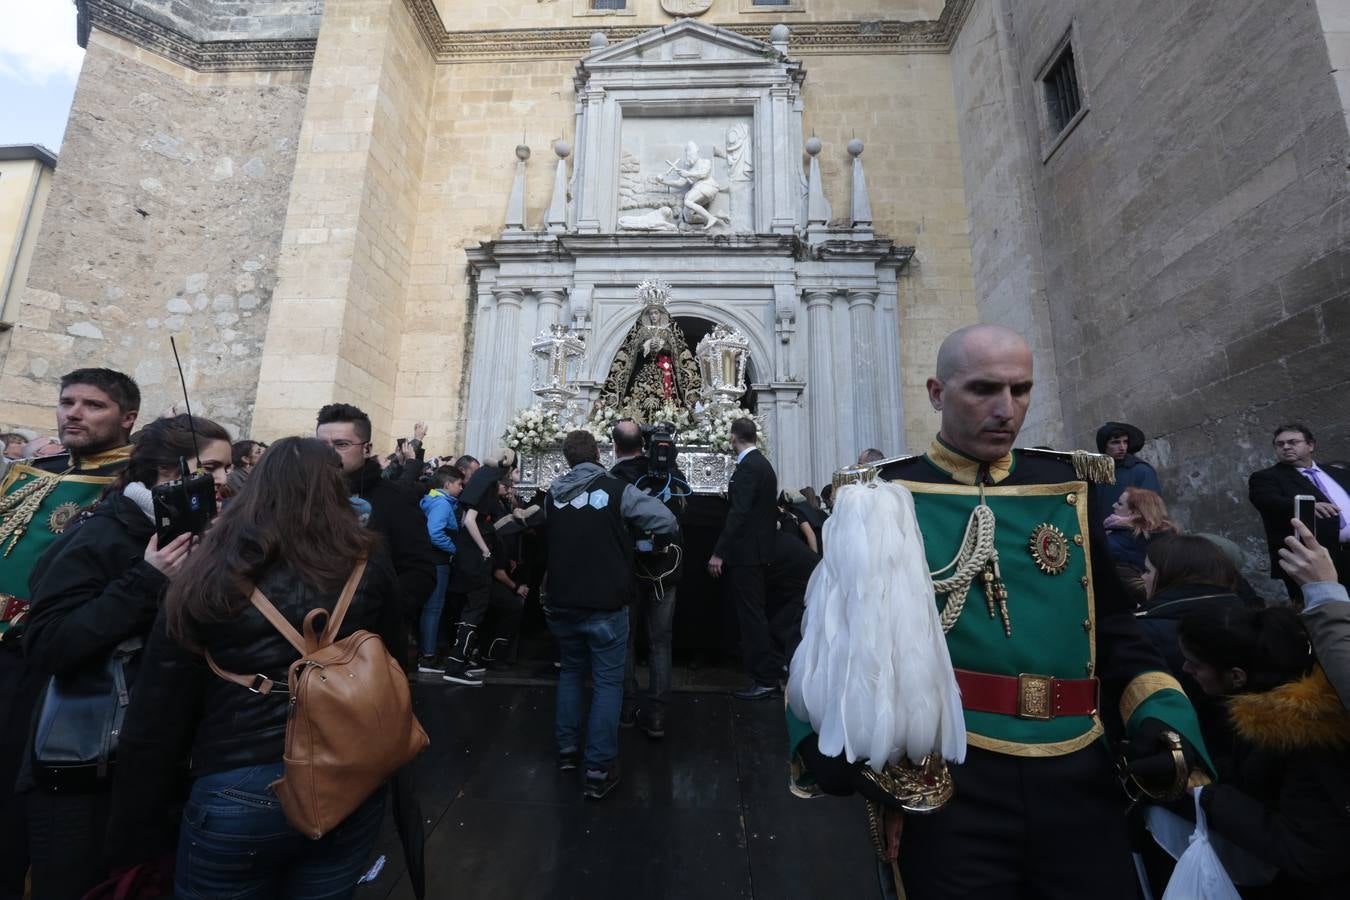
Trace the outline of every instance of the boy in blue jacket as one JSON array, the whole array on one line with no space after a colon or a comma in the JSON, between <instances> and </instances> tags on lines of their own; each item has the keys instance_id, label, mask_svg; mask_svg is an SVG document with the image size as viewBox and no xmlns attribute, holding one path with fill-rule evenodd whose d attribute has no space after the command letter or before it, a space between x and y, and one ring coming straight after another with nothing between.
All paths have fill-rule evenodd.
<instances>
[{"instance_id":1,"label":"boy in blue jacket","mask_svg":"<svg viewBox=\"0 0 1350 900\"><path fill-rule=\"evenodd\" d=\"M419 645L418 672L444 674L446 661L436 653L440 620L445 605L450 569L456 549L452 533L459 531L457 515L457 499L464 486L463 473L453 466L443 466L436 469L432 478L433 488L419 501L426 518L428 533L438 555L435 586L422 610L419 625Z\"/></svg>"}]
</instances>

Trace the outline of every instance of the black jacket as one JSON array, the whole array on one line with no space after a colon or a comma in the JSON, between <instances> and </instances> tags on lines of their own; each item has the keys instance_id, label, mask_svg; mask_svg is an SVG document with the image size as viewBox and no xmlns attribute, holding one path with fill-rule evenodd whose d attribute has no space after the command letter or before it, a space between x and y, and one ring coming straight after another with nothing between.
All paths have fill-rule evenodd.
<instances>
[{"instance_id":1,"label":"black jacket","mask_svg":"<svg viewBox=\"0 0 1350 900\"><path fill-rule=\"evenodd\" d=\"M153 521L133 502L119 492L108 495L86 518L73 524L41 557L30 575L32 607L24 636L24 648L32 666L45 675L66 675L88 665L101 665L111 650L128 637L148 635L158 611L160 596L168 580L144 560L144 551L154 531Z\"/></svg>"},{"instance_id":2,"label":"black jacket","mask_svg":"<svg viewBox=\"0 0 1350 900\"><path fill-rule=\"evenodd\" d=\"M1278 550L1283 546L1283 539L1293 534L1290 522L1294 515L1294 496L1301 494L1315 496L1319 502L1330 502L1319 488L1292 465L1278 463L1270 467L1253 473L1249 478L1249 498L1262 517L1270 553L1272 577L1281 577L1284 571L1279 568ZM1317 519L1316 536L1319 542L1331 552L1342 584L1350 584L1350 559L1340 550L1337 519L1332 518ZM1322 466L1322 472L1350 492L1350 475L1337 469Z\"/></svg>"},{"instance_id":3,"label":"black jacket","mask_svg":"<svg viewBox=\"0 0 1350 900\"><path fill-rule=\"evenodd\" d=\"M1237 608L1248 605L1248 601L1218 586L1188 584L1165 589L1146 601L1135 615L1141 630L1166 662L1171 673L1181 684L1196 711L1207 747L1223 779L1231 772L1233 738L1225 704L1222 699L1207 695L1183 668L1184 659L1179 646L1178 632L1181 619L1191 613L1232 607Z\"/></svg>"},{"instance_id":4,"label":"black jacket","mask_svg":"<svg viewBox=\"0 0 1350 900\"><path fill-rule=\"evenodd\" d=\"M683 576L683 554L684 544L682 532L665 539L669 544L679 548L677 552L664 544L661 550L652 554L640 553L634 558L639 575L673 571L660 581L663 588L671 588L679 584ZM649 462L643 455L618 461L610 470L610 474L654 497L666 486L665 476L647 477L649 473ZM681 524L687 505L687 496L678 495L662 501ZM687 491L688 480L686 474L676 466L670 473L672 483L680 485L679 491ZM678 556L678 564L673 563Z\"/></svg>"},{"instance_id":5,"label":"black jacket","mask_svg":"<svg viewBox=\"0 0 1350 900\"><path fill-rule=\"evenodd\" d=\"M263 696L220 678L209 670L202 655L180 645L167 635L165 617L155 619L121 737L109 832L117 846L109 849L114 859L144 859L134 844L147 839L181 776L183 760L189 760L192 777L282 760L290 695L279 690ZM223 670L241 674L262 673L285 686L288 668L300 655L252 605L242 598L243 608L234 620L203 627L202 643ZM340 630L342 638L361 628L379 634L388 647L396 644L404 628L398 583L383 551L371 560ZM258 580L257 587L299 631L306 613L316 608L332 609L341 590L322 591L301 582L291 569L279 564Z\"/></svg>"},{"instance_id":6,"label":"black jacket","mask_svg":"<svg viewBox=\"0 0 1350 900\"><path fill-rule=\"evenodd\" d=\"M369 459L362 470L347 476L349 490L368 502L373 509L367 526L384 537L405 609L418 609L427 599L435 584L435 568L438 562L438 553L427 534L426 519L420 508L417 496L403 484L383 478L378 462Z\"/></svg>"},{"instance_id":7,"label":"black jacket","mask_svg":"<svg viewBox=\"0 0 1350 900\"><path fill-rule=\"evenodd\" d=\"M773 559L778 516L776 475L772 466L762 452L755 448L750 451L736 467L728 487L729 508L725 525L714 549L714 555L721 557L725 565L769 565Z\"/></svg>"},{"instance_id":8,"label":"black jacket","mask_svg":"<svg viewBox=\"0 0 1350 900\"><path fill-rule=\"evenodd\" d=\"M1240 695L1229 700L1237 734L1234 777L1203 789L1201 803L1212 830L1280 870L1273 884L1261 889L1243 889L1243 897L1311 900L1344 898L1350 869L1350 757L1350 718L1319 668L1311 675L1263 693Z\"/></svg>"}]
</instances>

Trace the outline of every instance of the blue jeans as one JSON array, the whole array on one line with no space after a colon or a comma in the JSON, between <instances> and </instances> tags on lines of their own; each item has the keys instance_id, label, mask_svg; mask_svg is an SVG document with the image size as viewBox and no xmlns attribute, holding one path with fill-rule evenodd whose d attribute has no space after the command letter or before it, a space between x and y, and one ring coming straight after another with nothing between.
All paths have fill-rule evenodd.
<instances>
[{"instance_id":1,"label":"blue jeans","mask_svg":"<svg viewBox=\"0 0 1350 900\"><path fill-rule=\"evenodd\" d=\"M435 654L437 647L440 621L445 604L450 568L449 564L435 566L436 578L435 587L424 605L420 616L419 631L419 654L430 656Z\"/></svg>"},{"instance_id":2,"label":"blue jeans","mask_svg":"<svg viewBox=\"0 0 1350 900\"><path fill-rule=\"evenodd\" d=\"M608 612L594 610L546 608L545 613L549 629L559 644L561 664L556 706L555 733L558 752L576 751L579 746L579 732L584 703L584 680L588 667L592 678L592 699L588 722L584 762L587 770L606 771L617 761L619 723L628 632L628 614L626 609Z\"/></svg>"},{"instance_id":3,"label":"blue jeans","mask_svg":"<svg viewBox=\"0 0 1350 900\"><path fill-rule=\"evenodd\" d=\"M344 900L353 896L357 880L365 871L382 822L386 790L382 787L336 828L316 841L306 838L286 821L279 802L268 786L283 774L282 762L205 775L194 782L182 820L175 875L175 897L208 900Z\"/></svg>"}]
</instances>

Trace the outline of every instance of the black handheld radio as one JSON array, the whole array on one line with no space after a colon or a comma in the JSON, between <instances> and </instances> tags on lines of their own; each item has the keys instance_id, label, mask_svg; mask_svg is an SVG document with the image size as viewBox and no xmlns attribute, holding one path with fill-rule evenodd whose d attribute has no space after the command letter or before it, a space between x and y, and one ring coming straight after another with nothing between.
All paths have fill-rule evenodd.
<instances>
[{"instance_id":1,"label":"black handheld radio","mask_svg":"<svg viewBox=\"0 0 1350 900\"><path fill-rule=\"evenodd\" d=\"M159 548L163 547L184 533L201 534L216 514L216 491L213 477L206 473L191 473L186 457L179 457L180 478L154 487L151 492ZM193 445L194 454L199 457L200 453L188 397L185 379L174 341L170 336L171 349L179 372Z\"/></svg>"}]
</instances>

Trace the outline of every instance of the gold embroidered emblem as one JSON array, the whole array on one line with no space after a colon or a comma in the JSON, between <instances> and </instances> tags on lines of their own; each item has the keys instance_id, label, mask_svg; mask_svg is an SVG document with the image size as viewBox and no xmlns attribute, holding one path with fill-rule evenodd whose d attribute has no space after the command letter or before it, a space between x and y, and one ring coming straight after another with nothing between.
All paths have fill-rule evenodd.
<instances>
[{"instance_id":1,"label":"gold embroidered emblem","mask_svg":"<svg viewBox=\"0 0 1350 900\"><path fill-rule=\"evenodd\" d=\"M1043 523L1034 529L1029 540L1029 550L1037 566L1044 572L1051 575L1061 574L1067 568L1069 559L1069 543L1062 531L1056 527L1047 523Z\"/></svg>"},{"instance_id":2,"label":"gold embroidered emblem","mask_svg":"<svg viewBox=\"0 0 1350 900\"><path fill-rule=\"evenodd\" d=\"M48 518L48 528L54 534L61 534L79 514L81 509L80 505L74 502L65 502L55 508Z\"/></svg>"}]
</instances>

